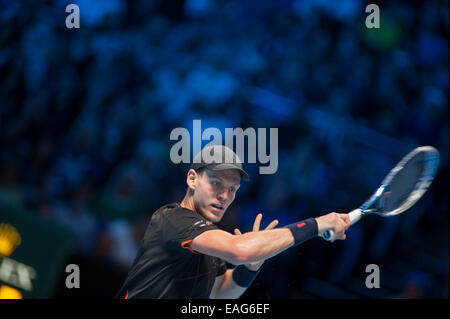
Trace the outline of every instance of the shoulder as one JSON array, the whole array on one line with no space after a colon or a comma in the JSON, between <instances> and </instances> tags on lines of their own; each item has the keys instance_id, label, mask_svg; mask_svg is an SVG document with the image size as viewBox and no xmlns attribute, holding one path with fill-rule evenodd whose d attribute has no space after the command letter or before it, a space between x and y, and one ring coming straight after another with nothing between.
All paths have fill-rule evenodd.
<instances>
[{"instance_id":1,"label":"shoulder","mask_svg":"<svg viewBox=\"0 0 450 319\"><path fill-rule=\"evenodd\" d=\"M178 203L170 203L172 204L167 204L159 208L153 213L152 218L152 219L156 219L167 218L168 216L172 216L178 212L183 209Z\"/></svg>"},{"instance_id":2,"label":"shoulder","mask_svg":"<svg viewBox=\"0 0 450 319\"><path fill-rule=\"evenodd\" d=\"M200 221L208 222L198 213L185 208L181 207L179 203L172 203L161 207L153 214L152 219L158 220L160 222L165 224L166 223L174 225L189 223Z\"/></svg>"}]
</instances>

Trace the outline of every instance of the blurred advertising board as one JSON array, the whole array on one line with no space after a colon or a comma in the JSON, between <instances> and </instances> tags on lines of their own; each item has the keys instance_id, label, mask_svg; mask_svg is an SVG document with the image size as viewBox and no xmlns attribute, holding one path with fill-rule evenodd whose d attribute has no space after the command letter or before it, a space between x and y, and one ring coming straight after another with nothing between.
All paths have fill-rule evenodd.
<instances>
[{"instance_id":1,"label":"blurred advertising board","mask_svg":"<svg viewBox=\"0 0 450 319\"><path fill-rule=\"evenodd\" d=\"M0 299L11 299L50 298L56 282L61 276L65 268L64 264L69 252L73 237L71 232L50 221L44 219L36 213L26 211L22 209L0 204Z\"/></svg>"}]
</instances>

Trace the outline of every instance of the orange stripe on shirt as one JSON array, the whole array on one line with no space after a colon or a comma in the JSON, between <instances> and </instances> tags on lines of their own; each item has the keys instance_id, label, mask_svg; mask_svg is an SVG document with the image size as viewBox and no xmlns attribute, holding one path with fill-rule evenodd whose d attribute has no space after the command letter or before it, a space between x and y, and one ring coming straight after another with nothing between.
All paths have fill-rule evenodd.
<instances>
[{"instance_id":1,"label":"orange stripe on shirt","mask_svg":"<svg viewBox=\"0 0 450 319\"><path fill-rule=\"evenodd\" d=\"M189 250L193 253L196 254L200 254L200 253L193 250L189 245L192 241L193 240L188 240L181 243L182 248L188 249Z\"/></svg>"}]
</instances>

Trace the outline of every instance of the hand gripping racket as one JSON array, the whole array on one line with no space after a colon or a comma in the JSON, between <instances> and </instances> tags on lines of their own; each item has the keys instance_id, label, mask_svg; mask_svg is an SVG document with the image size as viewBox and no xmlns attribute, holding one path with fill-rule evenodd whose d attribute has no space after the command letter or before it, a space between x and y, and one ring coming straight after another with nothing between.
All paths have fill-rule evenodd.
<instances>
[{"instance_id":1,"label":"hand gripping racket","mask_svg":"<svg viewBox=\"0 0 450 319\"><path fill-rule=\"evenodd\" d=\"M405 211L415 204L424 194L427 190L431 183L437 170L439 162L439 154L438 150L430 146L423 146L415 149L405 156L390 172L382 182L380 187L376 191L363 205L349 213L350 221L352 225L368 214L374 213L381 216L386 217L397 215ZM330 241L334 236L333 230L327 230L321 235L325 240Z\"/></svg>"}]
</instances>

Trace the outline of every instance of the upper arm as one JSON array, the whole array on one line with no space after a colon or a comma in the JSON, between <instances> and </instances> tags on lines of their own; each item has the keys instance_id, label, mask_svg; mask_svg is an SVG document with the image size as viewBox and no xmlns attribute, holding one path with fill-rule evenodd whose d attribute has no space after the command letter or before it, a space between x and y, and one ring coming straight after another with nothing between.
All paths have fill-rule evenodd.
<instances>
[{"instance_id":1,"label":"upper arm","mask_svg":"<svg viewBox=\"0 0 450 319\"><path fill-rule=\"evenodd\" d=\"M237 236L231 234L222 230L217 229L215 230L210 230L206 231L199 235L194 238L191 244L191 248L196 251L204 254L212 256L217 257L230 263L235 265L240 264L244 262L242 250L236 239Z\"/></svg>"}]
</instances>

